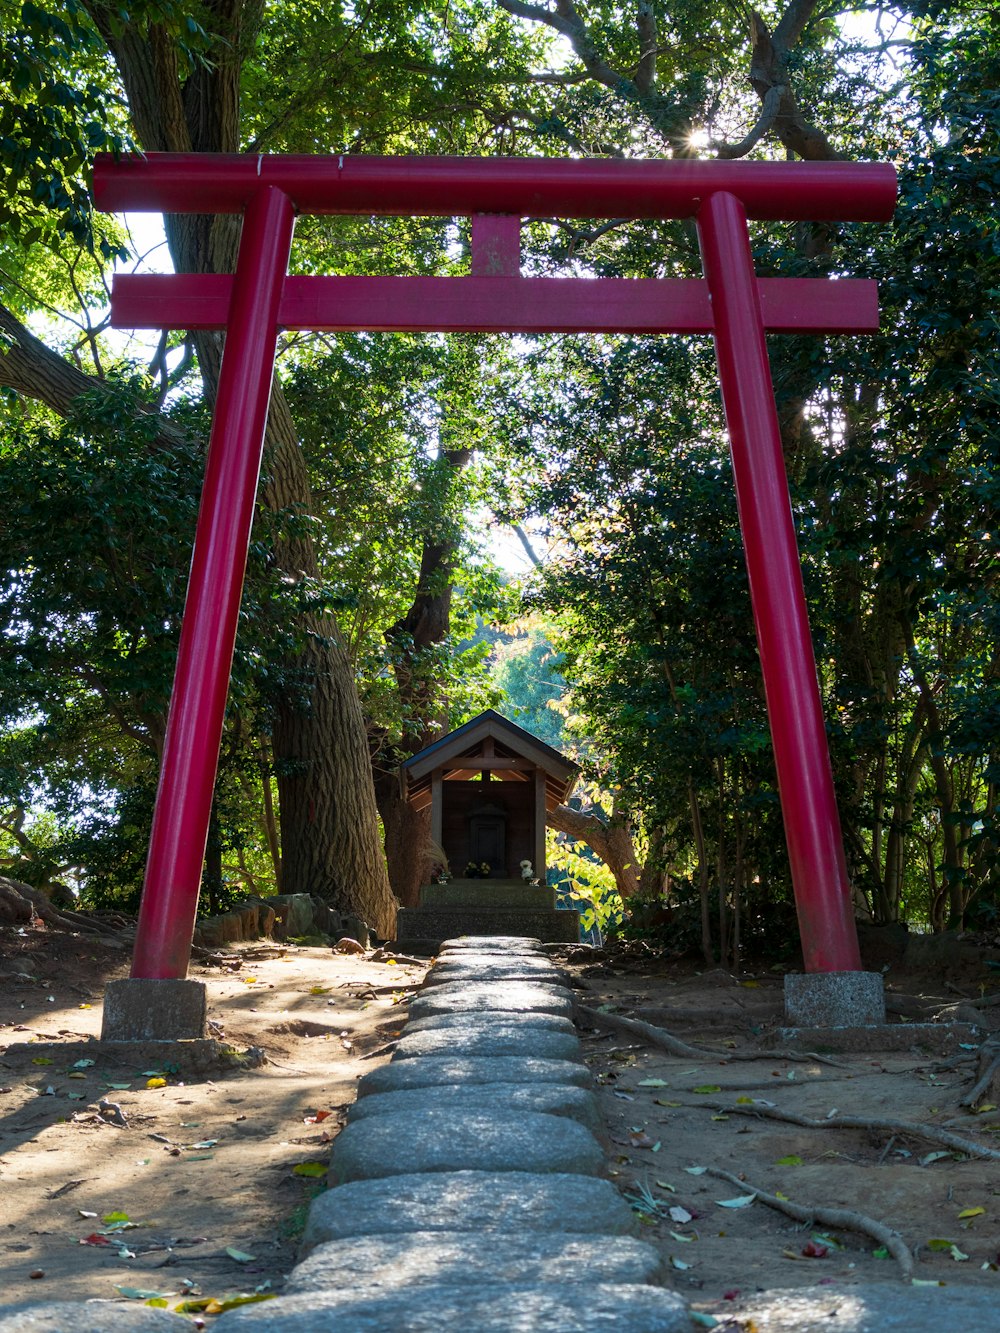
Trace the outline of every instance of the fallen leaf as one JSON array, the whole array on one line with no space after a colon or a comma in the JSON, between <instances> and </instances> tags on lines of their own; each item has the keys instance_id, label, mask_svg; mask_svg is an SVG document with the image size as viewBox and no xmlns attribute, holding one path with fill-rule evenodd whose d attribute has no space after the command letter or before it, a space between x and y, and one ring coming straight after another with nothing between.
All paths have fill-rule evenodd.
<instances>
[{"instance_id":1,"label":"fallen leaf","mask_svg":"<svg viewBox=\"0 0 1000 1333\"><path fill-rule=\"evenodd\" d=\"M951 1240L943 1238L932 1238L927 1241L927 1248L932 1251L937 1252L950 1252L954 1245Z\"/></svg>"},{"instance_id":2,"label":"fallen leaf","mask_svg":"<svg viewBox=\"0 0 1000 1333\"><path fill-rule=\"evenodd\" d=\"M672 1193L676 1191L675 1187L668 1182L656 1179L654 1183L659 1187L667 1190Z\"/></svg>"},{"instance_id":3,"label":"fallen leaf","mask_svg":"<svg viewBox=\"0 0 1000 1333\"><path fill-rule=\"evenodd\" d=\"M86 1237L79 1240L79 1244L84 1245L110 1245L111 1241L105 1236L96 1233L92 1233Z\"/></svg>"},{"instance_id":4,"label":"fallen leaf","mask_svg":"<svg viewBox=\"0 0 1000 1333\"><path fill-rule=\"evenodd\" d=\"M950 1158L953 1155L947 1151L938 1150L929 1153L919 1159L920 1165L925 1166L942 1159Z\"/></svg>"},{"instance_id":5,"label":"fallen leaf","mask_svg":"<svg viewBox=\"0 0 1000 1333\"><path fill-rule=\"evenodd\" d=\"M974 1108L974 1114L979 1115L994 1111L997 1109L997 1104L991 1103L982 1103Z\"/></svg>"},{"instance_id":6,"label":"fallen leaf","mask_svg":"<svg viewBox=\"0 0 1000 1333\"><path fill-rule=\"evenodd\" d=\"M166 1297L164 1293L155 1290L141 1289L133 1287L114 1284L116 1290L122 1296L127 1299L147 1301L151 1299L161 1300L166 1302Z\"/></svg>"},{"instance_id":7,"label":"fallen leaf","mask_svg":"<svg viewBox=\"0 0 1000 1333\"><path fill-rule=\"evenodd\" d=\"M295 1165L292 1169L292 1173L298 1176L314 1178L319 1178L326 1175L329 1168L326 1164L316 1161L307 1161Z\"/></svg>"},{"instance_id":8,"label":"fallen leaf","mask_svg":"<svg viewBox=\"0 0 1000 1333\"><path fill-rule=\"evenodd\" d=\"M974 1207L962 1210L958 1215L958 1219L968 1219L985 1214L985 1208L981 1206Z\"/></svg>"},{"instance_id":9,"label":"fallen leaf","mask_svg":"<svg viewBox=\"0 0 1000 1333\"><path fill-rule=\"evenodd\" d=\"M305 1117L303 1123L311 1124L314 1123L321 1123L333 1113L329 1110L318 1110L313 1114Z\"/></svg>"},{"instance_id":10,"label":"fallen leaf","mask_svg":"<svg viewBox=\"0 0 1000 1333\"><path fill-rule=\"evenodd\" d=\"M639 1132L631 1132L628 1136L627 1141L628 1145L637 1148L647 1148L652 1149L655 1141L644 1132Z\"/></svg>"},{"instance_id":11,"label":"fallen leaf","mask_svg":"<svg viewBox=\"0 0 1000 1333\"><path fill-rule=\"evenodd\" d=\"M707 1328L717 1328L719 1321L713 1316L695 1311L688 1311L688 1317L695 1326Z\"/></svg>"},{"instance_id":12,"label":"fallen leaf","mask_svg":"<svg viewBox=\"0 0 1000 1333\"><path fill-rule=\"evenodd\" d=\"M754 1100L753 1098L745 1095L742 1095L736 1098L736 1104L753 1104Z\"/></svg>"},{"instance_id":13,"label":"fallen leaf","mask_svg":"<svg viewBox=\"0 0 1000 1333\"><path fill-rule=\"evenodd\" d=\"M799 1166L803 1165L803 1160L800 1156L794 1155L789 1155L776 1160L775 1164L781 1166Z\"/></svg>"},{"instance_id":14,"label":"fallen leaf","mask_svg":"<svg viewBox=\"0 0 1000 1333\"><path fill-rule=\"evenodd\" d=\"M737 1209L746 1207L753 1203L756 1197L756 1193L743 1196L739 1196L732 1199L720 1201L715 1201L718 1205L730 1209Z\"/></svg>"},{"instance_id":15,"label":"fallen leaf","mask_svg":"<svg viewBox=\"0 0 1000 1333\"><path fill-rule=\"evenodd\" d=\"M73 1063L72 1068L75 1070L80 1070L89 1068L95 1066L95 1060L83 1058Z\"/></svg>"},{"instance_id":16,"label":"fallen leaf","mask_svg":"<svg viewBox=\"0 0 1000 1333\"><path fill-rule=\"evenodd\" d=\"M153 1089L163 1087L167 1085L167 1081L166 1078L160 1077L152 1077L147 1080L146 1085L147 1089Z\"/></svg>"},{"instance_id":17,"label":"fallen leaf","mask_svg":"<svg viewBox=\"0 0 1000 1333\"><path fill-rule=\"evenodd\" d=\"M673 1268L682 1271L690 1269L693 1265L680 1260L673 1256L670 1256L670 1261Z\"/></svg>"},{"instance_id":18,"label":"fallen leaf","mask_svg":"<svg viewBox=\"0 0 1000 1333\"><path fill-rule=\"evenodd\" d=\"M309 994L314 995L318 995L327 994L331 988L318 985L310 987Z\"/></svg>"},{"instance_id":19,"label":"fallen leaf","mask_svg":"<svg viewBox=\"0 0 1000 1333\"><path fill-rule=\"evenodd\" d=\"M227 1246L226 1253L237 1262L242 1263L247 1263L254 1260L254 1256L248 1253L235 1248Z\"/></svg>"},{"instance_id":20,"label":"fallen leaf","mask_svg":"<svg viewBox=\"0 0 1000 1333\"><path fill-rule=\"evenodd\" d=\"M129 1215L122 1211L114 1211L102 1216L102 1221L105 1225L110 1226L117 1223L122 1223L130 1221Z\"/></svg>"},{"instance_id":21,"label":"fallen leaf","mask_svg":"<svg viewBox=\"0 0 1000 1333\"><path fill-rule=\"evenodd\" d=\"M957 1262L963 1262L969 1260L969 1255L961 1251L956 1245L952 1245L949 1252L952 1259Z\"/></svg>"},{"instance_id":22,"label":"fallen leaf","mask_svg":"<svg viewBox=\"0 0 1000 1333\"><path fill-rule=\"evenodd\" d=\"M670 1207L668 1214L671 1220L679 1224L686 1224L692 1220L692 1214L679 1205Z\"/></svg>"},{"instance_id":23,"label":"fallen leaf","mask_svg":"<svg viewBox=\"0 0 1000 1333\"><path fill-rule=\"evenodd\" d=\"M692 1243L697 1237L682 1234L671 1230L669 1234L675 1240L682 1243Z\"/></svg>"},{"instance_id":24,"label":"fallen leaf","mask_svg":"<svg viewBox=\"0 0 1000 1333\"><path fill-rule=\"evenodd\" d=\"M872 1252L874 1258L879 1259L889 1259L889 1250L885 1247L879 1247Z\"/></svg>"},{"instance_id":25,"label":"fallen leaf","mask_svg":"<svg viewBox=\"0 0 1000 1333\"><path fill-rule=\"evenodd\" d=\"M245 985L249 985L254 984L258 979L254 976L245 976L241 979Z\"/></svg>"},{"instance_id":26,"label":"fallen leaf","mask_svg":"<svg viewBox=\"0 0 1000 1333\"><path fill-rule=\"evenodd\" d=\"M722 1090L720 1085L699 1085L690 1090L696 1094L704 1094L704 1095L717 1093Z\"/></svg>"},{"instance_id":27,"label":"fallen leaf","mask_svg":"<svg viewBox=\"0 0 1000 1333\"><path fill-rule=\"evenodd\" d=\"M46 1057L36 1057L32 1059L32 1064L41 1066L44 1065L50 1065L54 1063L53 1059Z\"/></svg>"},{"instance_id":28,"label":"fallen leaf","mask_svg":"<svg viewBox=\"0 0 1000 1333\"><path fill-rule=\"evenodd\" d=\"M801 1252L804 1257L809 1258L825 1258L829 1252L828 1247L810 1240L802 1247Z\"/></svg>"},{"instance_id":29,"label":"fallen leaf","mask_svg":"<svg viewBox=\"0 0 1000 1333\"><path fill-rule=\"evenodd\" d=\"M699 1176L707 1172L707 1168L703 1166L693 1166L684 1168L685 1172L692 1175Z\"/></svg>"},{"instance_id":30,"label":"fallen leaf","mask_svg":"<svg viewBox=\"0 0 1000 1333\"><path fill-rule=\"evenodd\" d=\"M918 1287L942 1287L946 1285L945 1281L928 1279L917 1279L911 1279L911 1285Z\"/></svg>"},{"instance_id":31,"label":"fallen leaf","mask_svg":"<svg viewBox=\"0 0 1000 1333\"><path fill-rule=\"evenodd\" d=\"M669 1086L665 1080L655 1078L640 1080L637 1085L641 1087L653 1087L660 1088Z\"/></svg>"},{"instance_id":32,"label":"fallen leaf","mask_svg":"<svg viewBox=\"0 0 1000 1333\"><path fill-rule=\"evenodd\" d=\"M661 1099L654 1099L654 1104L664 1107L671 1108L679 1108L684 1104L674 1101L669 1101Z\"/></svg>"}]
</instances>

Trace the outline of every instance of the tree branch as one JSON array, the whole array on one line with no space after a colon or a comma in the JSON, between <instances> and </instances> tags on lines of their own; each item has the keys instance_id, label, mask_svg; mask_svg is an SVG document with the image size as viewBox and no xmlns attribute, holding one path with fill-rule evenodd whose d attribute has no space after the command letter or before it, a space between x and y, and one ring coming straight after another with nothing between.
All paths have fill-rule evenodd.
<instances>
[{"instance_id":1,"label":"tree branch","mask_svg":"<svg viewBox=\"0 0 1000 1333\"><path fill-rule=\"evenodd\" d=\"M96 392L111 396L113 387L99 378L85 374L70 362L50 349L27 329L6 306L0 305L0 386L6 387L42 403L64 418L70 415L76 402L83 394ZM174 448L184 442L185 435L163 418L158 418L156 443L163 447Z\"/></svg>"},{"instance_id":2,"label":"tree branch","mask_svg":"<svg viewBox=\"0 0 1000 1333\"><path fill-rule=\"evenodd\" d=\"M775 85L768 90L765 96L761 113L756 123L746 136L736 144L713 142L711 146L720 159L735 159L745 156L773 126L780 110L782 101L788 90L785 85Z\"/></svg>"},{"instance_id":3,"label":"tree branch","mask_svg":"<svg viewBox=\"0 0 1000 1333\"><path fill-rule=\"evenodd\" d=\"M570 0L555 0L555 11L524 0L498 0L499 6L512 15L548 26L568 39L576 55L592 78L612 90L638 95L640 91L636 81L612 67L600 54L584 23Z\"/></svg>"}]
</instances>

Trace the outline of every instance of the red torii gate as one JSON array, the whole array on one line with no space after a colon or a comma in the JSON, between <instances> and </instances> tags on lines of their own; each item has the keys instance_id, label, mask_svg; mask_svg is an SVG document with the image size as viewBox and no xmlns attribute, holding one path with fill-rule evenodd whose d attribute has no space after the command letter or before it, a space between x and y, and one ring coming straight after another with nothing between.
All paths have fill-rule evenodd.
<instances>
[{"instance_id":1,"label":"red torii gate","mask_svg":"<svg viewBox=\"0 0 1000 1333\"><path fill-rule=\"evenodd\" d=\"M244 214L236 275L115 276L111 323L122 328L227 329L133 958L132 978L182 978L187 974L279 329L425 331L713 333L715 340L754 615L806 971L857 971L861 968L764 333L868 332L878 328L876 284L859 280L756 279L751 256L747 219L887 221L895 209L896 173L886 164L154 154L96 161L93 197L100 210ZM467 277L287 277L286 270L296 213L472 217L472 274ZM522 217L695 219L705 280L521 278L518 236Z\"/></svg>"}]
</instances>

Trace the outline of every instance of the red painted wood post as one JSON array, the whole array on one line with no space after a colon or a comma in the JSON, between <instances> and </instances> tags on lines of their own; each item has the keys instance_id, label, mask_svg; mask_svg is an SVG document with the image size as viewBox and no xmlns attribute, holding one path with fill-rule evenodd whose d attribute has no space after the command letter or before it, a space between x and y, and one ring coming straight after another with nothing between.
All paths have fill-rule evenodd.
<instances>
[{"instance_id":1,"label":"red painted wood post","mask_svg":"<svg viewBox=\"0 0 1000 1333\"><path fill-rule=\"evenodd\" d=\"M294 227L294 205L285 193L264 186L249 199L244 220L197 527L131 973L136 978L183 978L186 974L197 907L273 373L278 311Z\"/></svg>"},{"instance_id":2,"label":"red painted wood post","mask_svg":"<svg viewBox=\"0 0 1000 1333\"><path fill-rule=\"evenodd\" d=\"M704 268L715 316L715 340L753 608L806 972L859 971L861 966L809 626L758 293L743 204L734 195L720 192L706 198L697 217Z\"/></svg>"}]
</instances>

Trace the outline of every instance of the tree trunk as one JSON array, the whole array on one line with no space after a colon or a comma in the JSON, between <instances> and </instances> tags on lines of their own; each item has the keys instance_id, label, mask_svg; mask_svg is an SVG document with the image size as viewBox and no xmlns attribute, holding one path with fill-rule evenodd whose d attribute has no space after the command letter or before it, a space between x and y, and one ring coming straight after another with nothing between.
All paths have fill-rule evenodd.
<instances>
[{"instance_id":1,"label":"tree trunk","mask_svg":"<svg viewBox=\"0 0 1000 1333\"><path fill-rule=\"evenodd\" d=\"M566 805L560 805L548 814L548 826L588 845L613 873L617 889L624 902L639 891L640 870L627 817L613 814L607 822L594 813L584 813Z\"/></svg>"},{"instance_id":2,"label":"tree trunk","mask_svg":"<svg viewBox=\"0 0 1000 1333\"><path fill-rule=\"evenodd\" d=\"M376 798L384 829L384 844L390 885L395 896L403 907L412 908L418 905L420 886L427 882L430 869L430 855L422 850L429 846L431 827L430 810L417 811L408 802L401 791L398 770L377 770L375 777Z\"/></svg>"}]
</instances>

